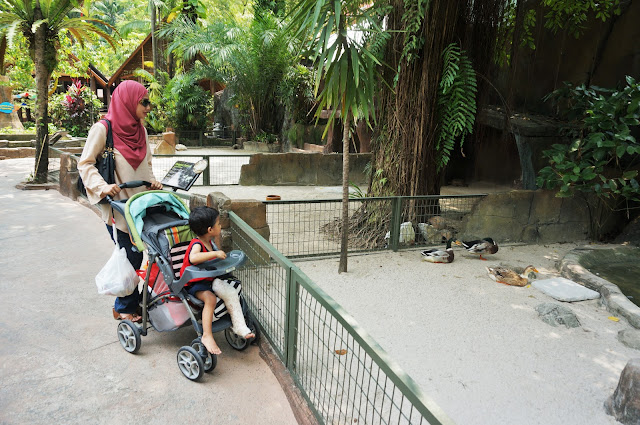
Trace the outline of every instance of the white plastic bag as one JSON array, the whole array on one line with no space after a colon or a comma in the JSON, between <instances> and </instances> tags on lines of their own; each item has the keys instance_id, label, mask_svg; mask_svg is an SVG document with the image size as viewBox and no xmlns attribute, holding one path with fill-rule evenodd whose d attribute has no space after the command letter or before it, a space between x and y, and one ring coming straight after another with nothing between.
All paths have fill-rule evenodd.
<instances>
[{"instance_id":1,"label":"white plastic bag","mask_svg":"<svg viewBox=\"0 0 640 425\"><path fill-rule=\"evenodd\" d=\"M127 258L125 248L120 248L117 242L117 236L115 236L115 225L114 227L114 239L116 243L114 250L109 260L96 276L95 280L99 294L106 295L112 295L118 297L123 297L132 294L137 288L139 277Z\"/></svg>"}]
</instances>

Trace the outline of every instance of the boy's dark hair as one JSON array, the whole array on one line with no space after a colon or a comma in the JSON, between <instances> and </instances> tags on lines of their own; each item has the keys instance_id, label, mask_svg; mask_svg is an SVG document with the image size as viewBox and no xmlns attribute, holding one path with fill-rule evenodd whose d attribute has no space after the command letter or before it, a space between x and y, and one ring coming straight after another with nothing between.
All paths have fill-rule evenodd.
<instances>
[{"instance_id":1,"label":"boy's dark hair","mask_svg":"<svg viewBox=\"0 0 640 425\"><path fill-rule=\"evenodd\" d=\"M205 206L200 206L193 209L190 214L189 219L189 225L191 229L197 236L201 236L207 233L209 227L213 227L220 213L215 209Z\"/></svg>"}]
</instances>

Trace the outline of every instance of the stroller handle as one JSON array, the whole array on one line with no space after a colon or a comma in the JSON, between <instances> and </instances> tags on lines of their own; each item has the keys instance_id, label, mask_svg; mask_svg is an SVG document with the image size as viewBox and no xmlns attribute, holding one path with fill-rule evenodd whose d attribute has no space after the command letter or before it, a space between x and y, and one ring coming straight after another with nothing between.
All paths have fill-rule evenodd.
<instances>
[{"instance_id":1,"label":"stroller handle","mask_svg":"<svg viewBox=\"0 0 640 425\"><path fill-rule=\"evenodd\" d=\"M118 185L118 187L122 189L125 188L135 188L143 186L147 186L147 187L151 186L151 183L147 181L141 180L135 180L133 181L125 182ZM112 197L108 195L106 195L104 199L109 203L113 201Z\"/></svg>"},{"instance_id":2,"label":"stroller handle","mask_svg":"<svg viewBox=\"0 0 640 425\"><path fill-rule=\"evenodd\" d=\"M151 183L147 181L141 180L135 180L133 181L126 182L118 185L121 189L124 188L135 188L143 186L151 186Z\"/></svg>"}]
</instances>

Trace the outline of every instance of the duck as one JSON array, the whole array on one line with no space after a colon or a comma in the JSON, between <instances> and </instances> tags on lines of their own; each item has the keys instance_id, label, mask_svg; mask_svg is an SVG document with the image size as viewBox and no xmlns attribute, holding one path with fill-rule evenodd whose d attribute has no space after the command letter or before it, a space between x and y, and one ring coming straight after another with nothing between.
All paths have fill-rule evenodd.
<instances>
[{"instance_id":1,"label":"duck","mask_svg":"<svg viewBox=\"0 0 640 425\"><path fill-rule=\"evenodd\" d=\"M505 267L486 267L489 277L497 282L512 286L522 287L528 285L530 273L538 273L538 270L532 265L530 265L525 268L523 273L519 274L515 271Z\"/></svg>"},{"instance_id":2,"label":"duck","mask_svg":"<svg viewBox=\"0 0 640 425\"><path fill-rule=\"evenodd\" d=\"M466 241L456 240L455 243L456 245L464 247L467 251L473 254L479 254L481 260L486 260L485 258L481 258L483 254L495 254L499 248L497 243L492 238L488 237L480 240Z\"/></svg>"},{"instance_id":3,"label":"duck","mask_svg":"<svg viewBox=\"0 0 640 425\"><path fill-rule=\"evenodd\" d=\"M429 249L421 251L423 261L426 261L434 263L449 263L453 262L454 258L454 254L453 250L451 246L454 239L448 239L446 245L446 250L438 249Z\"/></svg>"}]
</instances>

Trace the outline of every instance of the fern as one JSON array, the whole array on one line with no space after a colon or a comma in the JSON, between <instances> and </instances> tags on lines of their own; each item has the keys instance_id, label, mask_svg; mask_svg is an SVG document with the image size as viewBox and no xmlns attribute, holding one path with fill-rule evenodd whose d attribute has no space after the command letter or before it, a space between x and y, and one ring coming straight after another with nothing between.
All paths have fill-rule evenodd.
<instances>
[{"instance_id":1,"label":"fern","mask_svg":"<svg viewBox=\"0 0 640 425\"><path fill-rule=\"evenodd\" d=\"M472 133L476 112L476 102L477 84L474 70L470 60L466 55L464 51L459 48L456 43L451 43L443 52L443 70L439 88L438 103L439 125L436 147L438 154L438 170L444 168L449 161L452 150L455 146L456 140L460 139L461 147L465 136Z\"/></svg>"},{"instance_id":2,"label":"fern","mask_svg":"<svg viewBox=\"0 0 640 425\"><path fill-rule=\"evenodd\" d=\"M404 34L403 47L398 67L398 71L394 79L394 86L398 83L400 64L405 60L410 63L414 61L419 55L419 51L423 48L425 40L420 34L420 29L424 20L426 12L430 4L430 0L404 0L404 12L401 19L404 30Z\"/></svg>"}]
</instances>

